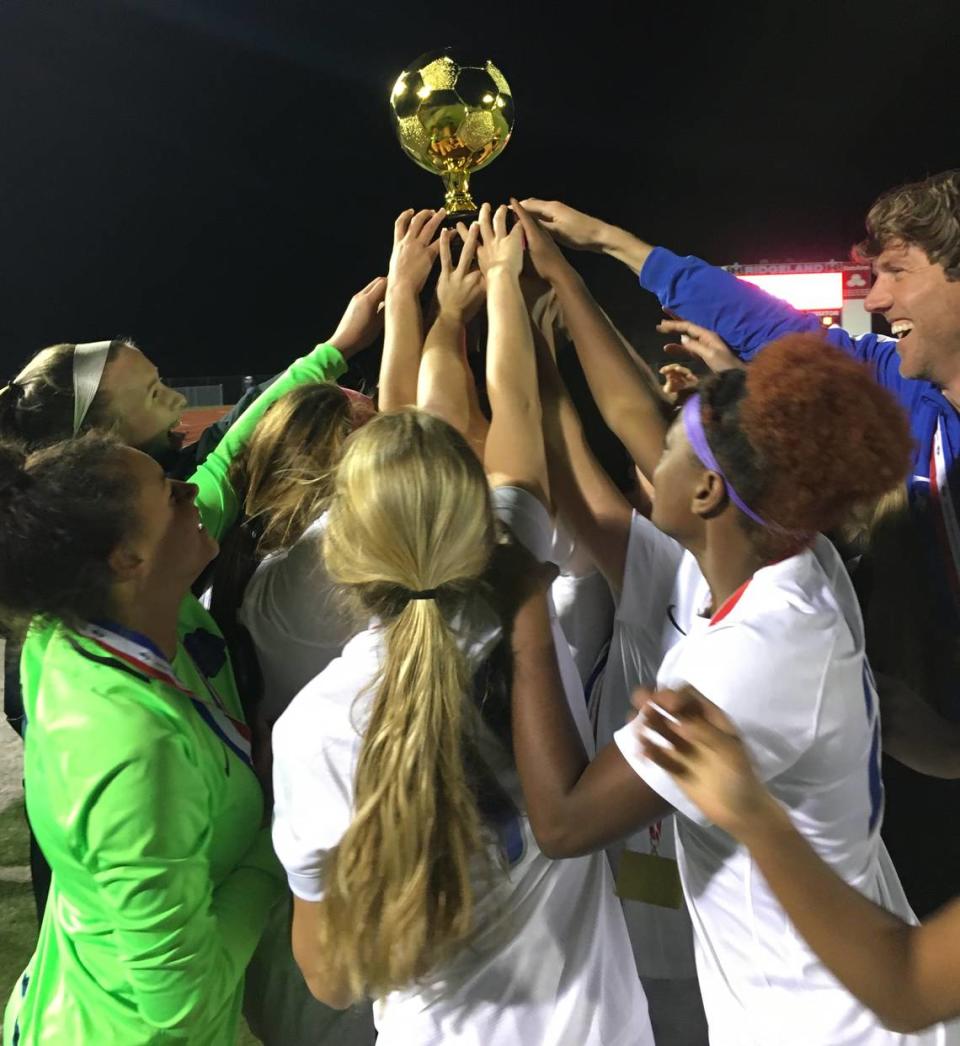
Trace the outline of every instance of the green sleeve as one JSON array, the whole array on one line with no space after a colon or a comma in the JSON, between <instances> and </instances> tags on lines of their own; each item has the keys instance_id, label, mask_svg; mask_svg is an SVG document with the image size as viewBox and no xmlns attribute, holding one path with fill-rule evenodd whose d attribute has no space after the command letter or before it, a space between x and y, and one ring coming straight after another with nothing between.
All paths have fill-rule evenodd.
<instances>
[{"instance_id":1,"label":"green sleeve","mask_svg":"<svg viewBox=\"0 0 960 1046\"><path fill-rule=\"evenodd\" d=\"M154 736L107 775L87 810L82 859L96 881L140 1016L150 1027L188 1035L192 1029L210 1026L235 994L264 926L268 911L282 891L278 867L269 863L267 830L261 830L240 864L214 889L208 855L210 827L206 787L182 737L174 731Z\"/></svg>"},{"instance_id":2,"label":"green sleeve","mask_svg":"<svg viewBox=\"0 0 960 1046\"><path fill-rule=\"evenodd\" d=\"M218 539L229 529L239 513L238 499L228 480L229 463L249 438L260 419L269 407L291 389L304 384L334 380L346 371L346 362L334 345L320 344L309 354L293 362L262 395L258 397L227 432L215 449L188 480L199 487L196 502L204 525L209 533Z\"/></svg>"}]
</instances>

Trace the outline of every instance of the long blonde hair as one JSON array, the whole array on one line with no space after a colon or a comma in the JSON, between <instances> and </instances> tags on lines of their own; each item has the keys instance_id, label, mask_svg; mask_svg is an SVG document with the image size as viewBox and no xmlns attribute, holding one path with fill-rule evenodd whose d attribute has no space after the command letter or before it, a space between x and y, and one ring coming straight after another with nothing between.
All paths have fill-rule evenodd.
<instances>
[{"instance_id":1,"label":"long blonde hair","mask_svg":"<svg viewBox=\"0 0 960 1046\"><path fill-rule=\"evenodd\" d=\"M331 383L315 383L294 388L274 402L259 421L247 444L231 463L228 479L244 506L245 523L231 528L222 541L214 569L211 611L228 644L241 685L245 716L252 721L263 692L263 680L251 639L237 617L248 584L260 560L268 553L291 547L322 512L332 492L334 474L345 441L356 423L351 399L339 386Z\"/></svg>"},{"instance_id":2,"label":"long blonde hair","mask_svg":"<svg viewBox=\"0 0 960 1046\"><path fill-rule=\"evenodd\" d=\"M231 464L230 482L244 500L244 515L260 522L257 556L291 546L322 511L332 492L334 475L343 443L354 427L351 401L340 387L332 383L315 383L296 387L277 400L262 417L247 444Z\"/></svg>"},{"instance_id":3,"label":"long blonde hair","mask_svg":"<svg viewBox=\"0 0 960 1046\"><path fill-rule=\"evenodd\" d=\"M356 768L353 821L326 861L322 945L335 955L355 994L381 995L423 979L470 937L473 926L472 860L483 855L489 842L464 761L464 731L470 727L470 668L447 621L452 611L481 582L495 545L495 529L486 478L476 457L453 427L428 414L411 409L379 416L351 437L336 478L324 541L325 568L334 580L351 589L369 615L379 618L384 632L385 656L377 682ZM436 590L436 598L410 598L410 593Z\"/></svg>"}]
</instances>

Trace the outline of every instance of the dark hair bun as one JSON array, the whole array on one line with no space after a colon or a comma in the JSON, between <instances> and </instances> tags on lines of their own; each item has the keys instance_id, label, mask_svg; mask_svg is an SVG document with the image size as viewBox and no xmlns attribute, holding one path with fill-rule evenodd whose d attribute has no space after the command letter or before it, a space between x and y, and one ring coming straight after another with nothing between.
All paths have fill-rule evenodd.
<instances>
[{"instance_id":1,"label":"dark hair bun","mask_svg":"<svg viewBox=\"0 0 960 1046\"><path fill-rule=\"evenodd\" d=\"M29 484L29 476L25 468L27 456L24 450L16 444L7 442L0 442L0 498L16 490L25 489Z\"/></svg>"},{"instance_id":2,"label":"dark hair bun","mask_svg":"<svg viewBox=\"0 0 960 1046\"><path fill-rule=\"evenodd\" d=\"M7 385L0 387L0 417L9 414L15 411L24 394L24 387L15 381L11 381Z\"/></svg>"}]
</instances>

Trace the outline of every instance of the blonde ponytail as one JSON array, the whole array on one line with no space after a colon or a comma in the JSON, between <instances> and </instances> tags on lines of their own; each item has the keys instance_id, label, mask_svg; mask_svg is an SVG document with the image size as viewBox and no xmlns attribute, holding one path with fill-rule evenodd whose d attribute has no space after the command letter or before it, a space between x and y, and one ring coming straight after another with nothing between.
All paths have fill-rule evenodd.
<instances>
[{"instance_id":1,"label":"blonde ponytail","mask_svg":"<svg viewBox=\"0 0 960 1046\"><path fill-rule=\"evenodd\" d=\"M337 478L324 544L326 565L331 577L352 589L368 613L381 620L385 650L354 778L354 820L326 862L322 946L336 957L356 994L380 995L422 980L470 938L474 916L472 876L489 843L464 761L464 738L475 712L468 698L472 672L447 621L466 595L480 583L494 546L494 528L486 482L481 467L463 439L446 423L415 410L377 417L351 438ZM436 598L411 599L412 591L437 590Z\"/></svg>"}]
</instances>

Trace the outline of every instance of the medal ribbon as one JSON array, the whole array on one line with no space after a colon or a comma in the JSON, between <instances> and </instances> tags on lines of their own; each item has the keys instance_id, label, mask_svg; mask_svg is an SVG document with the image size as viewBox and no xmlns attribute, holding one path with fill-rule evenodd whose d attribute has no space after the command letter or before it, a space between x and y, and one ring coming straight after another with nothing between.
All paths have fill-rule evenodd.
<instances>
[{"instance_id":1,"label":"medal ribbon","mask_svg":"<svg viewBox=\"0 0 960 1046\"><path fill-rule=\"evenodd\" d=\"M660 842L662 837L662 820L658 820L650 825L648 829L651 848L651 852L654 856L658 856Z\"/></svg>"},{"instance_id":2,"label":"medal ribbon","mask_svg":"<svg viewBox=\"0 0 960 1046\"><path fill-rule=\"evenodd\" d=\"M76 630L112 656L136 669L140 673L167 685L189 698L203 721L230 750L247 766L252 767L251 731L246 724L229 715L209 682L197 668L213 700L212 704L199 698L178 679L169 662L146 638L132 633L123 634L110 627L87 623Z\"/></svg>"}]
</instances>

